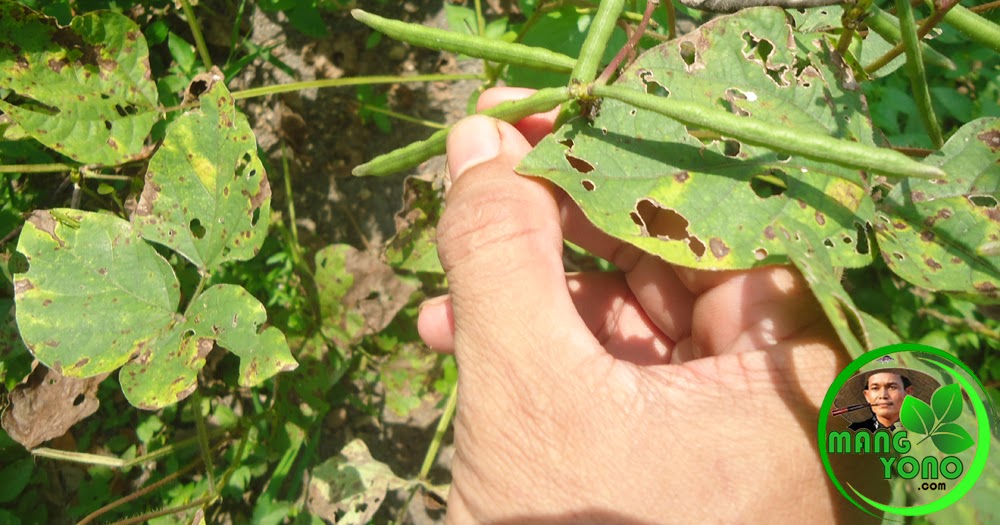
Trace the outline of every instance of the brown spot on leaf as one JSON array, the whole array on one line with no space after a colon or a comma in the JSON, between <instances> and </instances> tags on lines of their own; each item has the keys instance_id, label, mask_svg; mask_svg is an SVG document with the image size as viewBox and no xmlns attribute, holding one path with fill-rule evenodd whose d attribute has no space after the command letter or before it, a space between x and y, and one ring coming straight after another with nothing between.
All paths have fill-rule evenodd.
<instances>
[{"instance_id":1,"label":"brown spot on leaf","mask_svg":"<svg viewBox=\"0 0 1000 525\"><path fill-rule=\"evenodd\" d=\"M934 240L935 236L933 232L929 231L923 231L920 236L921 240L925 241L926 242L930 242Z\"/></svg>"},{"instance_id":2,"label":"brown spot on leaf","mask_svg":"<svg viewBox=\"0 0 1000 525\"><path fill-rule=\"evenodd\" d=\"M679 183L683 183L687 181L690 177L688 171L678 171L673 176L674 180Z\"/></svg>"},{"instance_id":3,"label":"brown spot on leaf","mask_svg":"<svg viewBox=\"0 0 1000 525\"><path fill-rule=\"evenodd\" d=\"M927 265L929 267L934 270L938 270L942 269L942 267L937 261L930 257L926 257L924 261Z\"/></svg>"},{"instance_id":4,"label":"brown spot on leaf","mask_svg":"<svg viewBox=\"0 0 1000 525\"><path fill-rule=\"evenodd\" d=\"M822 213L817 211L815 214L815 219L817 223L821 226L825 225L825 217Z\"/></svg>"},{"instance_id":5,"label":"brown spot on leaf","mask_svg":"<svg viewBox=\"0 0 1000 525\"><path fill-rule=\"evenodd\" d=\"M904 230L908 228L907 224L906 223L901 221L898 221L893 223L894 228L898 230Z\"/></svg>"},{"instance_id":6,"label":"brown spot on leaf","mask_svg":"<svg viewBox=\"0 0 1000 525\"><path fill-rule=\"evenodd\" d=\"M774 240L777 236L773 226L769 224L764 230L764 236L769 240Z\"/></svg>"},{"instance_id":7,"label":"brown spot on leaf","mask_svg":"<svg viewBox=\"0 0 1000 525\"><path fill-rule=\"evenodd\" d=\"M927 200L927 198L924 192L917 190L911 192L911 198L913 202L923 202Z\"/></svg>"},{"instance_id":8,"label":"brown spot on leaf","mask_svg":"<svg viewBox=\"0 0 1000 525\"><path fill-rule=\"evenodd\" d=\"M996 130L990 130L977 135L977 139L981 141L995 153L1000 151L1000 131Z\"/></svg>"},{"instance_id":9,"label":"brown spot on leaf","mask_svg":"<svg viewBox=\"0 0 1000 525\"><path fill-rule=\"evenodd\" d=\"M987 281L982 282L974 284L974 288L981 293L988 296L994 297L998 295L998 289L996 285Z\"/></svg>"},{"instance_id":10,"label":"brown spot on leaf","mask_svg":"<svg viewBox=\"0 0 1000 525\"><path fill-rule=\"evenodd\" d=\"M721 259L725 257L730 252L730 248L720 238L714 237L710 239L709 245L713 254L717 259Z\"/></svg>"}]
</instances>

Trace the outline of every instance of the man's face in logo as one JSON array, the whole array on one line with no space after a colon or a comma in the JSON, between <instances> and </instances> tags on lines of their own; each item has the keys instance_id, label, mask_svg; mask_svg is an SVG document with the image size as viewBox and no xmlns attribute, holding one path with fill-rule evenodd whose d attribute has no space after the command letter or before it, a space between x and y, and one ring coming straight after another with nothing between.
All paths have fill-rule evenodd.
<instances>
[{"instance_id":1,"label":"man's face in logo","mask_svg":"<svg viewBox=\"0 0 1000 525\"><path fill-rule=\"evenodd\" d=\"M898 421L900 410L903 400L912 388L904 388L901 376L895 373L876 373L869 376L864 394L873 412L884 425L889 426Z\"/></svg>"}]
</instances>

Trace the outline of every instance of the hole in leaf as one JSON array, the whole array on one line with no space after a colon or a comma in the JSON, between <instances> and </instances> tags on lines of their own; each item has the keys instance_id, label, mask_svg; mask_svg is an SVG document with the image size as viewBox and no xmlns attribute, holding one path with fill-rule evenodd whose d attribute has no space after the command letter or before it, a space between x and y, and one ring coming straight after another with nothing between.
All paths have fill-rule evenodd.
<instances>
[{"instance_id":1,"label":"hole in leaf","mask_svg":"<svg viewBox=\"0 0 1000 525\"><path fill-rule=\"evenodd\" d=\"M189 227L193 236L197 239L201 239L205 237L206 231L205 227L201 224L199 219L196 218L191 220Z\"/></svg>"},{"instance_id":2,"label":"hole in leaf","mask_svg":"<svg viewBox=\"0 0 1000 525\"><path fill-rule=\"evenodd\" d=\"M577 171L581 173L588 173L594 170L594 167L589 163L582 159L572 156L567 153L565 157L571 166Z\"/></svg>"},{"instance_id":3,"label":"hole in leaf","mask_svg":"<svg viewBox=\"0 0 1000 525\"><path fill-rule=\"evenodd\" d=\"M724 155L728 157L737 157L741 150L741 142L734 140L730 139L724 141Z\"/></svg>"},{"instance_id":4,"label":"hole in leaf","mask_svg":"<svg viewBox=\"0 0 1000 525\"><path fill-rule=\"evenodd\" d=\"M104 124L107 130L111 130L112 128L112 124L111 122L106 120L105 122L104 120Z\"/></svg>"},{"instance_id":5,"label":"hole in leaf","mask_svg":"<svg viewBox=\"0 0 1000 525\"><path fill-rule=\"evenodd\" d=\"M825 238L823 242L824 246L828 248L832 248L836 245L835 244L832 239L828 238Z\"/></svg>"},{"instance_id":6,"label":"hole in leaf","mask_svg":"<svg viewBox=\"0 0 1000 525\"><path fill-rule=\"evenodd\" d=\"M772 169L765 173L754 177L750 181L750 187L759 198L767 198L783 194L787 189L787 174L780 170Z\"/></svg>"},{"instance_id":7,"label":"hole in leaf","mask_svg":"<svg viewBox=\"0 0 1000 525\"><path fill-rule=\"evenodd\" d=\"M74 406L78 406L84 402L86 398L83 394L79 394L74 398L73 405Z\"/></svg>"},{"instance_id":8,"label":"hole in leaf","mask_svg":"<svg viewBox=\"0 0 1000 525\"><path fill-rule=\"evenodd\" d=\"M639 200L634 211L630 214L633 221L640 226L642 235L676 241L686 241L690 250L699 258L706 252L706 245L688 232L689 221L674 210L662 207L650 198Z\"/></svg>"},{"instance_id":9,"label":"hole in leaf","mask_svg":"<svg viewBox=\"0 0 1000 525\"><path fill-rule=\"evenodd\" d=\"M692 66L696 59L696 49L694 43L689 41L684 41L680 43L679 50L680 56L687 66Z\"/></svg>"},{"instance_id":10,"label":"hole in leaf","mask_svg":"<svg viewBox=\"0 0 1000 525\"><path fill-rule=\"evenodd\" d=\"M574 142L570 139L567 139L569 138L559 141L559 144L571 149L574 145Z\"/></svg>"},{"instance_id":11,"label":"hole in leaf","mask_svg":"<svg viewBox=\"0 0 1000 525\"><path fill-rule=\"evenodd\" d=\"M586 191L594 191L596 188L595 184L592 181L585 179L580 182Z\"/></svg>"},{"instance_id":12,"label":"hole in leaf","mask_svg":"<svg viewBox=\"0 0 1000 525\"><path fill-rule=\"evenodd\" d=\"M768 255L768 253L766 249L762 248L759 248L754 251L754 255L757 261L764 260Z\"/></svg>"},{"instance_id":13,"label":"hole in leaf","mask_svg":"<svg viewBox=\"0 0 1000 525\"><path fill-rule=\"evenodd\" d=\"M251 154L247 151L239 160L235 168L235 174L238 179L241 176L250 164L252 160ZM248 174L248 178L253 176L252 172L251 174Z\"/></svg>"},{"instance_id":14,"label":"hole in leaf","mask_svg":"<svg viewBox=\"0 0 1000 525\"><path fill-rule=\"evenodd\" d=\"M645 90L647 94L664 97L665 98L670 96L670 92L656 81L645 83Z\"/></svg>"},{"instance_id":15,"label":"hole in leaf","mask_svg":"<svg viewBox=\"0 0 1000 525\"><path fill-rule=\"evenodd\" d=\"M206 92L209 86L208 82L204 80L193 80L188 89L188 93L195 98L200 97L200 95Z\"/></svg>"},{"instance_id":16,"label":"hole in leaf","mask_svg":"<svg viewBox=\"0 0 1000 525\"><path fill-rule=\"evenodd\" d=\"M57 107L48 105L36 100L11 92L4 100L8 103L19 108L50 116L59 114L61 110Z\"/></svg>"},{"instance_id":17,"label":"hole in leaf","mask_svg":"<svg viewBox=\"0 0 1000 525\"><path fill-rule=\"evenodd\" d=\"M783 153L777 153L776 155L776 159L780 162L786 162L790 160L791 156Z\"/></svg>"},{"instance_id":18,"label":"hole in leaf","mask_svg":"<svg viewBox=\"0 0 1000 525\"><path fill-rule=\"evenodd\" d=\"M231 252L231 248L229 247L223 247L222 254L223 257L227 257L230 253Z\"/></svg>"},{"instance_id":19,"label":"hole in leaf","mask_svg":"<svg viewBox=\"0 0 1000 525\"><path fill-rule=\"evenodd\" d=\"M870 250L867 233L865 227L859 223L855 223L857 241L855 247L856 252L860 254L868 254Z\"/></svg>"},{"instance_id":20,"label":"hole in leaf","mask_svg":"<svg viewBox=\"0 0 1000 525\"><path fill-rule=\"evenodd\" d=\"M903 261L904 259L904 255L898 252L893 252L893 256L899 261Z\"/></svg>"},{"instance_id":21,"label":"hole in leaf","mask_svg":"<svg viewBox=\"0 0 1000 525\"><path fill-rule=\"evenodd\" d=\"M118 116L124 117L128 115L128 114L125 109L120 104L116 104L115 107L116 112L120 115Z\"/></svg>"},{"instance_id":22,"label":"hole in leaf","mask_svg":"<svg viewBox=\"0 0 1000 525\"><path fill-rule=\"evenodd\" d=\"M254 208L252 216L251 224L252 226L256 226L258 221L260 217L260 208L259 206L255 208Z\"/></svg>"},{"instance_id":23,"label":"hole in leaf","mask_svg":"<svg viewBox=\"0 0 1000 525\"><path fill-rule=\"evenodd\" d=\"M987 195L973 195L968 198L971 203L979 207L984 207L991 208L996 207L998 203L997 199L991 196Z\"/></svg>"}]
</instances>

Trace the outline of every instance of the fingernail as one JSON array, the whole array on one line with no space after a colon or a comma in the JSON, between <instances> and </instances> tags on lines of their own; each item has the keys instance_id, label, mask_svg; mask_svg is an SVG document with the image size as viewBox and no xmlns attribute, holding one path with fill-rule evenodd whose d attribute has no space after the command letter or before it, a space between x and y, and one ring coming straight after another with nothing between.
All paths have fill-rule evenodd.
<instances>
[{"instance_id":1,"label":"fingernail","mask_svg":"<svg viewBox=\"0 0 1000 525\"><path fill-rule=\"evenodd\" d=\"M425 300L421 303L418 309L418 315L426 309L431 309L431 310L442 307L446 302L448 298L448 295L444 295Z\"/></svg>"},{"instance_id":2,"label":"fingernail","mask_svg":"<svg viewBox=\"0 0 1000 525\"><path fill-rule=\"evenodd\" d=\"M448 163L451 181L455 182L470 169L495 158L499 155L501 144L498 128L494 119L484 116L473 116L462 120L454 126L448 137L447 144Z\"/></svg>"}]
</instances>

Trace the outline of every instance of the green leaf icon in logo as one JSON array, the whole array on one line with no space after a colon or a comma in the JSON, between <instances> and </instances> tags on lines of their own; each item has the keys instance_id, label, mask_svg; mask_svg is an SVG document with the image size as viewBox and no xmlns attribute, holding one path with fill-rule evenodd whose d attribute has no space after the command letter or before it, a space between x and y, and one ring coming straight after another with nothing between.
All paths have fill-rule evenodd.
<instances>
[{"instance_id":1,"label":"green leaf icon in logo","mask_svg":"<svg viewBox=\"0 0 1000 525\"><path fill-rule=\"evenodd\" d=\"M934 414L939 422L944 423L949 423L957 419L962 412L963 404L961 389L957 383L953 383L939 388L932 394L931 404Z\"/></svg>"},{"instance_id":2,"label":"green leaf icon in logo","mask_svg":"<svg viewBox=\"0 0 1000 525\"><path fill-rule=\"evenodd\" d=\"M947 454L956 454L967 449L975 444L967 430L952 422L960 416L963 408L962 388L957 384L951 384L938 388L932 395L930 405L915 396L909 395L905 397L900 412L900 421L908 431L929 436L939 451Z\"/></svg>"},{"instance_id":3,"label":"green leaf icon in logo","mask_svg":"<svg viewBox=\"0 0 1000 525\"><path fill-rule=\"evenodd\" d=\"M936 420L935 413L931 406L915 396L909 395L905 397L900 410L900 421L906 429L912 432L920 434L931 434L933 430Z\"/></svg>"},{"instance_id":4,"label":"green leaf icon in logo","mask_svg":"<svg viewBox=\"0 0 1000 525\"><path fill-rule=\"evenodd\" d=\"M931 436L932 441L939 450L946 454L957 454L969 448L975 444L970 434L965 429L954 423L946 423L941 425Z\"/></svg>"}]
</instances>

